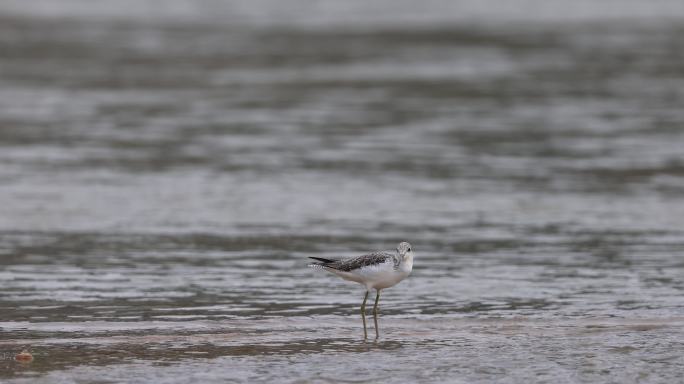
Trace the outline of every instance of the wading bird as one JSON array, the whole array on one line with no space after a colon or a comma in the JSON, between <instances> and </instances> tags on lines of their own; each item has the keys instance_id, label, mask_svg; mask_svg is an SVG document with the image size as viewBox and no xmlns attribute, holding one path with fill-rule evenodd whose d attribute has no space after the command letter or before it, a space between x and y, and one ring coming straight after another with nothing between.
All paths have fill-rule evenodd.
<instances>
[{"instance_id":1,"label":"wading bird","mask_svg":"<svg viewBox=\"0 0 684 384\"><path fill-rule=\"evenodd\" d=\"M321 268L345 279L359 283L365 287L366 291L361 308L361 313L364 329L364 339L368 338L367 334L365 314L365 307L369 292L374 288L377 292L373 311L376 334L376 339L379 338L379 333L377 317L378 311L378 304L381 290L395 285L404 279L411 273L413 264L413 256L411 245L407 242L401 242L395 252L390 251L376 252L352 258L338 260L316 257L309 257L317 261L308 265L312 267Z\"/></svg>"}]
</instances>

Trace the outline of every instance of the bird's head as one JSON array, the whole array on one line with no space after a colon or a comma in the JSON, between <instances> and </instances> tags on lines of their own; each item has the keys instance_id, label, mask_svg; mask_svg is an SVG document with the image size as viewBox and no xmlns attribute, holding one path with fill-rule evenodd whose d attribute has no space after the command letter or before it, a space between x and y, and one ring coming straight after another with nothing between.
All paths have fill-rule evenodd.
<instances>
[{"instance_id":1,"label":"bird's head","mask_svg":"<svg viewBox=\"0 0 684 384\"><path fill-rule=\"evenodd\" d=\"M397 248L397 251L402 260L412 259L413 255L411 245L407 242L400 242Z\"/></svg>"}]
</instances>

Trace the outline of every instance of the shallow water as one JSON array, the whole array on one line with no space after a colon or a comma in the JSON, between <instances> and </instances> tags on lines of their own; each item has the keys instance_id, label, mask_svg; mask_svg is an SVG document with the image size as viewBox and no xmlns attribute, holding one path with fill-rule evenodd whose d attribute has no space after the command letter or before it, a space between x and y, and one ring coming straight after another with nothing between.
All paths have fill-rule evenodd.
<instances>
[{"instance_id":1,"label":"shallow water","mask_svg":"<svg viewBox=\"0 0 684 384\"><path fill-rule=\"evenodd\" d=\"M684 15L675 2L659 1L646 13L637 2L624 2L617 17L609 2L552 12L541 5L539 19L520 9L500 9L462 0L458 9L434 0L420 10L407 3L322 2L311 10L307 1L239 7L237 3L168 1L158 13L152 0L125 8L103 1L62 0L36 8L11 0L0 5L0 379L11 383L100 382L389 382L677 382L684 368L684 203L684 109ZM392 247L406 239L417 253L412 276L382 295L379 341L363 342L359 310L362 288L306 267L307 256L349 256ZM32 363L15 362L14 355L26 347L34 353Z\"/></svg>"}]
</instances>

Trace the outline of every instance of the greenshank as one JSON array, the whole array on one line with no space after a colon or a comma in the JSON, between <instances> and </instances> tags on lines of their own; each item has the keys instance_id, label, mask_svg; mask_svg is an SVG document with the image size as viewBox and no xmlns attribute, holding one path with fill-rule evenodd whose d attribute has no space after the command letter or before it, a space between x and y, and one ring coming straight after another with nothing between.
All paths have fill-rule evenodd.
<instances>
[{"instance_id":1,"label":"greenshank","mask_svg":"<svg viewBox=\"0 0 684 384\"><path fill-rule=\"evenodd\" d=\"M378 311L378 304L381 290L395 285L404 279L411 273L413 265L413 253L409 242L401 242L395 251L381 251L345 259L332 259L317 257L309 257L317 261L308 266L323 269L347 280L359 283L365 287L366 291L361 308L361 313L364 329L364 339L367 339L367 334L365 314L365 307L369 292L374 288L377 292L373 312L376 335L376 339L379 338L379 333L377 317Z\"/></svg>"}]
</instances>

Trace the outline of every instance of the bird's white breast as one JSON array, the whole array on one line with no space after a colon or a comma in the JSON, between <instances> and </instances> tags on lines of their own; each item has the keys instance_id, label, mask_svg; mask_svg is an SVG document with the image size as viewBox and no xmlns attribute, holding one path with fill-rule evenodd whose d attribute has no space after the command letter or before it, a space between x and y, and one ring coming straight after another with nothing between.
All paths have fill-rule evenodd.
<instances>
[{"instance_id":1,"label":"bird's white breast","mask_svg":"<svg viewBox=\"0 0 684 384\"><path fill-rule=\"evenodd\" d=\"M393 259L387 259L389 260L381 264L363 267L355 272L361 279L360 283L366 286L367 289L382 289L390 287L396 284L405 278L410 274L412 268L412 264L401 263L397 269L395 269Z\"/></svg>"}]
</instances>

